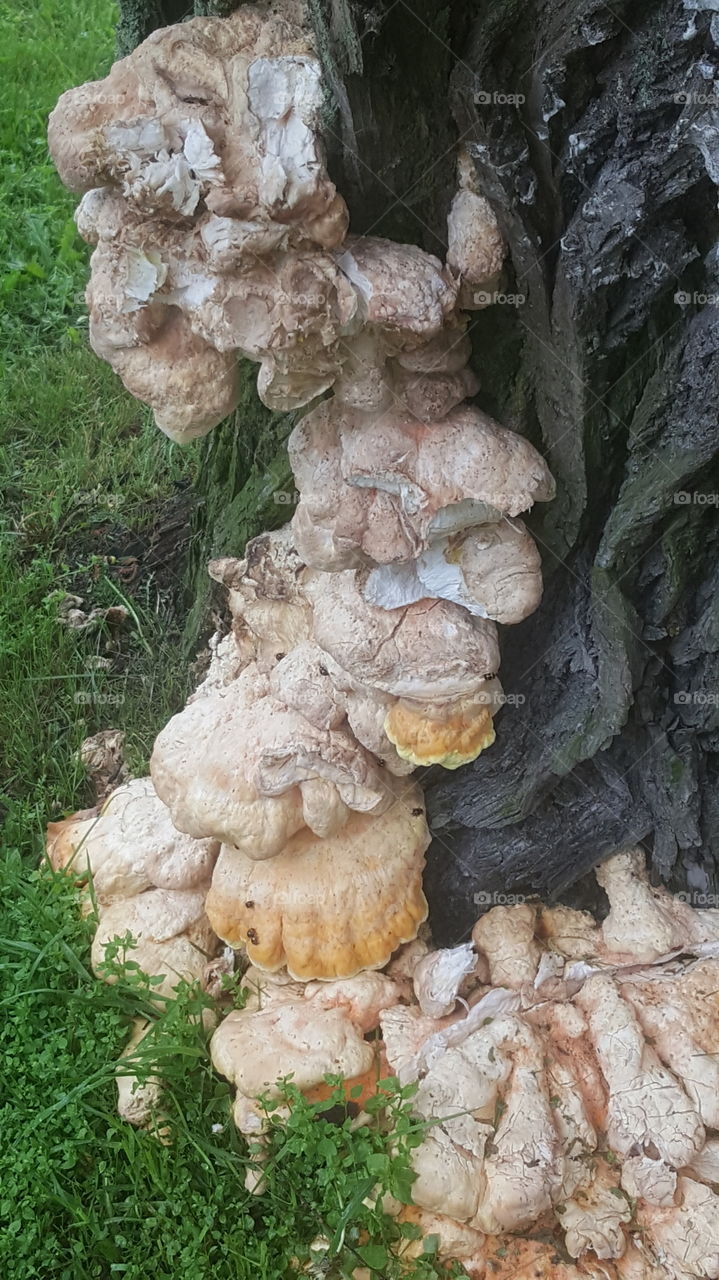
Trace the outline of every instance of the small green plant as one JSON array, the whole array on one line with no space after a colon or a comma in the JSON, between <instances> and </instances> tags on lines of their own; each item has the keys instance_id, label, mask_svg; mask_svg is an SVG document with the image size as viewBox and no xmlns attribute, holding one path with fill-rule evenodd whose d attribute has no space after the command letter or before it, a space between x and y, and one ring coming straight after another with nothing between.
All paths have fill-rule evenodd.
<instances>
[{"instance_id":1,"label":"small green plant","mask_svg":"<svg viewBox=\"0 0 719 1280\"><path fill-rule=\"evenodd\" d=\"M264 1103L270 1126L267 1150L262 1152L263 1190L260 1203L263 1220L280 1219L283 1203L305 1228L297 1233L294 1244L297 1266L317 1270L317 1274L350 1277L357 1267L365 1267L373 1274L389 1277L436 1276L430 1240L424 1260L403 1257L408 1242L419 1234L413 1223L400 1223L385 1207L387 1197L409 1204L412 1183L411 1152L421 1142L423 1130L410 1112L414 1086L402 1088L394 1077L379 1081L376 1095L362 1103L367 1118L358 1124L353 1100L362 1092L357 1087L346 1100L339 1078L326 1077L332 1091L326 1100L309 1103L290 1081L284 1083L280 1100Z\"/></svg>"},{"instance_id":2,"label":"small green plant","mask_svg":"<svg viewBox=\"0 0 719 1280\"><path fill-rule=\"evenodd\" d=\"M245 1169L252 1166L262 1172L262 1192L246 1199L246 1213L253 1223L252 1235L262 1241L256 1265L265 1266L267 1275L308 1275L350 1280L358 1266L389 1280L429 1280L437 1275L435 1237L423 1240L421 1257L408 1256L407 1244L420 1238L417 1226L388 1212L388 1201L410 1205L413 1179L410 1154L422 1141L427 1126L412 1114L411 1105L417 1085L402 1086L396 1076L378 1080L376 1094L358 1105L361 1085L345 1093L341 1077L325 1076L329 1092L324 1100L311 1102L288 1080L281 1082L279 1097L260 1100L269 1129L262 1144L235 1144ZM173 998L157 994L160 978L148 978L132 958L134 940L129 934L108 945L100 972L127 998L135 1016L147 1017L152 1027L130 1059L139 1084L154 1076L163 1080L163 1099L156 1123L172 1143L178 1127L189 1137L188 1082L194 1091L190 1112L205 1122L195 1136L201 1154L208 1117L216 1116L210 1128L215 1135L230 1128L227 1091L220 1088L209 1064L209 1039L218 1017L218 1005L195 984L180 982ZM223 984L234 1008L242 1008L247 998L236 977ZM442 1275L461 1274L442 1268Z\"/></svg>"},{"instance_id":3,"label":"small green plant","mask_svg":"<svg viewBox=\"0 0 719 1280\"><path fill-rule=\"evenodd\" d=\"M310 1103L287 1081L279 1104L289 1109L286 1120L277 1114L277 1103L266 1102L269 1131L263 1193L254 1197L244 1189L245 1174L253 1158L231 1122L231 1089L211 1068L207 1046L219 1009L196 985L181 984L174 999L162 998L132 959L132 939L119 939L108 957L105 984L92 975L86 958L94 921L78 913L75 890L68 878L46 870L27 873L17 852L7 852L1 864L3 964L0 968L0 1049L3 1090L0 1118L4 1140L0 1156L0 1273L9 1280L110 1280L117 1275L126 1280L276 1280L301 1275L345 1278L362 1265L374 1277L420 1280L451 1273L437 1266L431 1238L418 1259L402 1258L402 1249L417 1232L412 1223L400 1224L382 1207L385 1193L406 1202L411 1190L410 1156L423 1131L411 1112L411 1091L394 1080L382 1081L359 1121L335 1079L328 1100ZM116 1115L114 1076L132 1018L150 1019L153 1028L131 1059L139 1080L155 1074L163 1079L162 1120L167 1146L149 1132L135 1130Z\"/></svg>"}]
</instances>

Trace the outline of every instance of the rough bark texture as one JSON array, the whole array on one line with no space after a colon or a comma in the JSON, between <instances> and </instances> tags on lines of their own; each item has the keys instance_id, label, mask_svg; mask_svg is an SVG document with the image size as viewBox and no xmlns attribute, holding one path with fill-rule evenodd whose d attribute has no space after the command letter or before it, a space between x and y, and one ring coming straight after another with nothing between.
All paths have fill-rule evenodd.
<instances>
[{"instance_id":1,"label":"rough bark texture","mask_svg":"<svg viewBox=\"0 0 719 1280\"><path fill-rule=\"evenodd\" d=\"M350 203L354 229L411 241L443 254L446 210L453 191L453 146L459 136L469 145L483 190L498 214L511 250L503 290L521 301L499 303L473 318L475 364L483 383L477 403L542 448L558 481L558 499L531 525L544 554L546 593L540 612L502 634L502 679L511 700L497 720L498 741L473 767L425 779L433 833L426 884L438 942L458 941L492 892L562 893L607 852L643 840L652 851L655 872L678 889L715 890L719 851L719 519L719 381L716 374L719 319L716 188L719 177L719 94L713 93L718 53L700 0L626 0L606 6L594 0L383 1L370 7L355 0L309 0L329 88L326 131L333 175Z\"/></svg>"},{"instance_id":2,"label":"rough bark texture","mask_svg":"<svg viewBox=\"0 0 719 1280\"><path fill-rule=\"evenodd\" d=\"M355 220L435 248L452 182L445 147L459 134L471 148L480 181L509 240L511 264L503 290L523 298L519 305L497 304L474 319L475 364L483 382L478 403L541 446L558 480L559 496L533 528L543 550L548 589L541 610L519 627L503 630L503 684L514 700L501 711L496 744L471 767L426 779L433 838L427 880L435 933L441 943L462 939L476 914L475 895L514 891L559 894L608 851L645 839L657 873L681 888L709 889L719 858L716 787L719 740L719 527L719 393L717 351L719 285L716 276L717 99L713 97L710 14L686 12L679 0L605 6L593 0L488 0L477 6L408 5L401 0L386 13L322 7L316 22L339 88L336 117L343 179Z\"/></svg>"},{"instance_id":3,"label":"rough bark texture","mask_svg":"<svg viewBox=\"0 0 719 1280\"><path fill-rule=\"evenodd\" d=\"M118 6L117 41L117 56L126 56L155 29L178 22L193 16L224 16L237 7L236 0L173 0L119 0Z\"/></svg>"}]
</instances>

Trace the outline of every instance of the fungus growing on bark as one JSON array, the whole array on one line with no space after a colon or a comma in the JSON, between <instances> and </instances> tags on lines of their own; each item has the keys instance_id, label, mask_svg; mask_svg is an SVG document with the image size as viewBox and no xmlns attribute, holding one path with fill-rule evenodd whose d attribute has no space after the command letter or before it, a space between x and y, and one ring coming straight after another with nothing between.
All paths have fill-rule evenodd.
<instances>
[{"instance_id":1,"label":"fungus growing on bark","mask_svg":"<svg viewBox=\"0 0 719 1280\"><path fill-rule=\"evenodd\" d=\"M193 332L183 314L174 308L168 310L161 324L145 342L114 348L95 322L90 299L90 339L95 353L108 360L131 393L152 408L157 426L173 440L183 444L205 433L235 408L240 391L239 372L236 358L216 350Z\"/></svg>"},{"instance_id":2,"label":"fungus growing on bark","mask_svg":"<svg viewBox=\"0 0 719 1280\"><path fill-rule=\"evenodd\" d=\"M129 934L135 943L129 956L147 976L163 978L162 982L154 989L157 995L171 995L180 980L190 981L201 978L207 961L216 953L218 942L205 913L206 888L190 890L151 889L131 897L116 900L100 910L98 926L92 945L91 958L94 971L111 982L116 979L106 976L102 968L107 956L108 947Z\"/></svg>"},{"instance_id":3,"label":"fungus growing on bark","mask_svg":"<svg viewBox=\"0 0 719 1280\"><path fill-rule=\"evenodd\" d=\"M77 219L82 235L96 244L89 295L93 345L116 369L131 391L154 407L159 425L180 440L207 431L236 405L239 390L235 369L238 350L267 361L262 373L267 396L284 407L303 402L332 382L316 372L356 305L354 292L325 250L340 246L347 229L347 208L326 174L318 130L322 101L320 69L308 31L296 19L245 5L225 20L199 19L155 32L128 57L116 63L107 77L62 94L48 125L50 148L62 180L74 191L86 193ZM293 372L291 351L310 334L315 361L296 351L298 370ZM322 270L342 299L327 310ZM309 383L301 394L287 386L300 375ZM305 299L299 309L290 301L297 293Z\"/></svg>"},{"instance_id":4,"label":"fungus growing on bark","mask_svg":"<svg viewBox=\"0 0 719 1280\"><path fill-rule=\"evenodd\" d=\"M687 1280L691 1277L713 1280L719 1275L719 1233L716 1228L719 1217L719 1194L688 1176L680 1176L678 1180L676 1201L666 1208L640 1202L637 1213L639 1227L645 1233L658 1262L666 1274L678 1280Z\"/></svg>"},{"instance_id":5,"label":"fungus growing on bark","mask_svg":"<svg viewBox=\"0 0 719 1280\"><path fill-rule=\"evenodd\" d=\"M324 169L315 127L322 102L320 72L308 32L289 16L247 4L222 21L201 18L155 31L128 57L116 62L106 78L63 93L49 121L50 148L64 184L81 193L106 184L120 191L132 209L144 216L163 216L172 221L191 216L202 206L216 215L246 222L245 235L268 235L270 230L328 247L341 243L346 230L346 209Z\"/></svg>"},{"instance_id":6,"label":"fungus growing on bark","mask_svg":"<svg viewBox=\"0 0 719 1280\"><path fill-rule=\"evenodd\" d=\"M373 568L366 580L363 593L368 602L384 608L394 608L428 598L449 600L476 616L488 618L506 625L520 622L538 607L542 593L541 560L533 539L521 521L505 519L493 524L484 524L465 532L436 539L415 560Z\"/></svg>"},{"instance_id":7,"label":"fungus growing on bark","mask_svg":"<svg viewBox=\"0 0 719 1280\"><path fill-rule=\"evenodd\" d=\"M380 814L393 799L382 770L353 737L343 729L323 729L270 695L267 678L250 665L229 685L192 701L158 735L150 762L154 784L179 829L197 837L217 837L253 859L271 858L284 850L290 838L306 826L319 837L331 836L347 819L350 811Z\"/></svg>"},{"instance_id":8,"label":"fungus growing on bark","mask_svg":"<svg viewBox=\"0 0 719 1280\"><path fill-rule=\"evenodd\" d=\"M288 527L275 532L262 534L249 542L243 559L225 558L209 562L209 575L227 588L229 608L233 619L233 633L246 662L255 660L260 671L267 672L298 645L312 636L312 609L304 589L307 573L292 540Z\"/></svg>"},{"instance_id":9,"label":"fungus growing on bark","mask_svg":"<svg viewBox=\"0 0 719 1280\"><path fill-rule=\"evenodd\" d=\"M647 875L645 860L642 849L634 849L611 859L597 868L597 879L608 895L613 906L601 929L604 946L609 953L626 953L640 960L651 962L673 950L689 944L719 941L719 909L693 909L681 899L673 896L663 887L652 888Z\"/></svg>"},{"instance_id":10,"label":"fungus growing on bark","mask_svg":"<svg viewBox=\"0 0 719 1280\"><path fill-rule=\"evenodd\" d=\"M488 958L493 980L517 985L516 1003L478 1021L486 995L469 993L469 1010L436 1021L422 1016L418 1008L395 1006L380 1015L390 1067L419 1082L414 1108L432 1124L415 1156L414 1201L423 1212L457 1218L460 1227L481 1233L481 1242L470 1236L452 1256L471 1259L481 1275L499 1250L517 1259L518 1271L501 1271L504 1275L524 1274L518 1251L534 1250L537 1243L517 1238L540 1229L563 1255L578 1260L568 1274L614 1277L717 1277L716 1235L708 1224L719 1203L707 1174L715 1171L714 1141L705 1128L716 1124L714 1061L719 1013L719 959L701 956L708 922L666 894L684 921L683 958L664 954L647 967L642 957L642 931L654 914L653 894L641 873L639 851L611 859L599 872L614 914L620 912L628 861L645 888L643 907L635 907L640 956L608 953L600 940L594 965L583 964L547 951L554 939L543 937L543 914L528 905L492 908L475 927L475 943ZM565 1265L546 1258L539 1273L553 1279L565 1274ZM553 954L552 972L564 979L551 990L543 978L545 956Z\"/></svg>"},{"instance_id":11,"label":"fungus growing on bark","mask_svg":"<svg viewBox=\"0 0 719 1280\"><path fill-rule=\"evenodd\" d=\"M477 973L478 957L471 944L464 944L456 948L434 951L418 959L412 974L414 993L423 1014L431 1018L440 1018L454 1012L458 998L468 990L468 981Z\"/></svg>"},{"instance_id":12,"label":"fungus growing on bark","mask_svg":"<svg viewBox=\"0 0 719 1280\"><path fill-rule=\"evenodd\" d=\"M309 566L328 572L368 565L388 565L411 561L427 550L435 540L527 511L535 501L549 501L554 495L554 482L541 456L527 441L495 423L479 410L463 404L438 421L420 422L398 407L374 416L344 409L331 399L306 414L290 436L289 454L300 498L293 520L295 546Z\"/></svg>"},{"instance_id":13,"label":"fungus growing on bark","mask_svg":"<svg viewBox=\"0 0 719 1280\"><path fill-rule=\"evenodd\" d=\"M470 946L416 956L411 965L417 997L425 1001L430 973L446 974L440 1004L422 1007L397 983L371 990L348 1017L351 1025L367 1030L379 1022L390 1069L419 1084L413 1107L429 1125L413 1159L416 1176L407 1218L440 1235L440 1256L466 1262L470 1275L494 1274L493 1262L508 1276L601 1276L605 1280L715 1279L719 1274L714 1228L719 1206L714 1187L716 1141L705 1132L716 1121L714 1076L697 1075L691 1064L715 1056L719 1011L719 960L713 955L691 959L706 943L689 940L707 932L700 913L684 912L684 951L646 963L622 952L577 972L576 962L551 949L553 938L544 936L543 911L525 905L490 910L475 931L478 957ZM269 1012L287 1001L291 1054L314 1035L322 1039L328 1010L350 1005L353 982L281 986L266 1004ZM231 1079L242 1073L241 1117L253 1103L246 1063L254 1031L243 1037L243 1025L268 1014L233 1014L215 1034L214 1062ZM493 981L513 979L517 989L480 986L467 992L467 1006L454 1005L460 982L485 955ZM613 911L619 910L628 855L620 855L601 870ZM664 1004L684 1014L684 1041L674 1042L675 1015L662 1024ZM269 1072L256 1092L273 1088L282 1071ZM267 1063L267 1036L257 1046L258 1064ZM544 975L550 971L558 981L548 994ZM641 878L637 852L630 858L636 877ZM358 1075L364 1061L353 1056L351 1070ZM321 1064L309 1056L313 1080ZM508 1256L517 1263L515 1272L504 1267ZM225 1036L233 1051L223 1059ZM554 1253L541 1253L547 1239ZM522 926L514 942L514 920Z\"/></svg>"},{"instance_id":14,"label":"fungus growing on bark","mask_svg":"<svg viewBox=\"0 0 719 1280\"><path fill-rule=\"evenodd\" d=\"M82 811L47 827L47 857L55 871L64 871L84 887L92 879L92 895L84 888L82 909L90 911L94 902L99 917L90 955L93 969L104 981L115 981L124 956L151 978L158 979L152 990L157 998L170 997L180 981L200 981L219 944L205 913L205 898L220 844L213 840L194 840L173 827L168 810L156 794L150 778L138 778L116 787L99 808ZM151 1024L139 1017L134 1022L119 1065L127 1058L130 1066L117 1074L118 1114L136 1126L148 1126L158 1106L162 1085L155 1076L140 1084L130 1062Z\"/></svg>"},{"instance_id":15,"label":"fungus growing on bark","mask_svg":"<svg viewBox=\"0 0 719 1280\"><path fill-rule=\"evenodd\" d=\"M368 604L362 593L362 577L351 571L311 579L307 589L313 605L313 629L316 642L356 684L393 698L384 717L384 731L400 756L414 764L440 763L451 769L473 758L495 738L491 718L501 698L501 688L494 674L500 664L496 628L492 622L472 616L454 603L424 599L393 611Z\"/></svg>"},{"instance_id":16,"label":"fungus growing on bark","mask_svg":"<svg viewBox=\"0 0 719 1280\"><path fill-rule=\"evenodd\" d=\"M502 689L494 675L500 659L494 623L474 616L452 602L424 600L391 611L368 603L361 590L362 577L351 572L329 575L306 570L285 532L262 536L249 544L246 560L214 562L211 572L228 586L238 652L269 673L269 694L322 731L351 732L360 747L372 753L396 776L417 764L437 761L451 768L470 759L493 740L492 716L502 700ZM225 650L223 671L233 664Z\"/></svg>"},{"instance_id":17,"label":"fungus growing on bark","mask_svg":"<svg viewBox=\"0 0 719 1280\"><path fill-rule=\"evenodd\" d=\"M260 1134L265 1123L256 1101L290 1070L310 1097L323 1070L334 1072L345 1054L348 1076L361 1077L371 1056L362 1034L380 1025L388 1067L418 1086L412 1107L428 1127L414 1157L413 1207L394 1206L400 1217L439 1237L439 1257L460 1260L471 1276L518 1275L558 1280L590 1276L603 1280L715 1280L719 1274L715 1221L719 1221L716 1140L706 1133L716 1125L716 1087L712 1076L719 1022L719 958L701 955L706 942L690 942L680 956L666 955L648 964L623 953L579 967L545 936L542 909L524 905L489 910L475 931L475 944L436 954L412 943L410 968L416 991L414 998L403 980L403 952L388 966L399 978L365 974L349 982L303 983L277 975L244 1012L231 1014L213 1036L214 1064L237 1085L236 1116L245 1133ZM601 869L613 913L620 909L627 855L619 855ZM454 1003L462 981L475 966L479 975L484 954L495 981L514 978L514 988L480 985L466 991L466 1004ZM673 1032L681 1008L684 1034L676 1041ZM639 854L632 855L634 874L640 879ZM432 978L440 974L440 997ZM514 921L522 925L513 943Z\"/></svg>"},{"instance_id":18,"label":"fungus growing on bark","mask_svg":"<svg viewBox=\"0 0 719 1280\"><path fill-rule=\"evenodd\" d=\"M236 354L259 361L258 391L267 405L280 410L297 409L334 385L338 402L371 413L398 401L419 418L439 418L477 389L457 308L458 285L450 269L419 248L370 237L346 237L346 205L327 176L319 133L322 98L320 70L309 29L298 20L245 6L223 21L198 19L156 32L105 78L64 94L50 117L49 144L63 182L84 195L76 218L80 232L95 247L89 296L92 346L115 368L133 393L153 406L160 427L180 441L205 432L237 403ZM207 390L201 402L196 393L198 380Z\"/></svg>"},{"instance_id":19,"label":"fungus growing on bark","mask_svg":"<svg viewBox=\"0 0 719 1280\"><path fill-rule=\"evenodd\" d=\"M118 1069L122 1069L124 1065L123 1059L127 1059L127 1069L116 1077L118 1097L117 1110L121 1118L137 1127L146 1128L158 1110L162 1094L162 1083L157 1077L151 1076L141 1083L133 1067L132 1060L143 1040L151 1029L151 1024L143 1018L134 1018L131 1028L131 1032L118 1064Z\"/></svg>"},{"instance_id":20,"label":"fungus growing on bark","mask_svg":"<svg viewBox=\"0 0 719 1280\"><path fill-rule=\"evenodd\" d=\"M267 976L248 970L242 984L248 999L244 1009L231 1012L214 1033L210 1048L213 1066L236 1087L233 1115L237 1129L252 1141L252 1158L244 1184L252 1193L263 1190L264 1134L268 1115L260 1099L276 1100L282 1096L279 1082L288 1077L311 1100L321 1100L330 1093L325 1083L326 1075L344 1076L347 1092L356 1088L375 1092L379 1051L364 1035L376 1026L380 1010L398 999L398 990L388 977L367 972L346 981L299 984L279 975ZM286 1106L275 1111L276 1115L288 1114Z\"/></svg>"},{"instance_id":21,"label":"fungus growing on bark","mask_svg":"<svg viewBox=\"0 0 719 1280\"><path fill-rule=\"evenodd\" d=\"M535 937L537 912L534 906L522 903L513 907L497 906L480 918L472 932L472 938L477 948L487 957L491 985L520 988L526 983L533 983L536 977L541 951Z\"/></svg>"},{"instance_id":22,"label":"fungus growing on bark","mask_svg":"<svg viewBox=\"0 0 719 1280\"><path fill-rule=\"evenodd\" d=\"M452 202L447 221L448 241L447 264L460 281L459 304L466 309L483 309L491 304L498 285L507 248L490 204L481 194L477 184L475 168L467 148L461 147L458 155L457 174L459 188Z\"/></svg>"},{"instance_id":23,"label":"fungus growing on bark","mask_svg":"<svg viewBox=\"0 0 719 1280\"><path fill-rule=\"evenodd\" d=\"M174 827L168 810L156 793L150 778L139 778L124 784L113 791L99 810L86 811L48 826L48 858L56 870L69 870L82 881L91 875L94 894L98 903L103 905L134 896L150 888L186 890L208 886L220 843L209 839L198 840L189 838Z\"/></svg>"},{"instance_id":24,"label":"fungus growing on bark","mask_svg":"<svg viewBox=\"0 0 719 1280\"><path fill-rule=\"evenodd\" d=\"M262 1003L229 1013L212 1036L211 1053L214 1066L235 1085L239 1095L252 1102L262 1096L279 1097L278 1082L290 1075L297 1088L306 1093L323 1084L325 1075L338 1074L350 1079L364 1075L372 1067L376 1053L375 1047L363 1037L377 1026L380 1011L398 1000L397 988L385 975L368 973L345 981L281 985L265 980L262 989Z\"/></svg>"},{"instance_id":25,"label":"fungus growing on bark","mask_svg":"<svg viewBox=\"0 0 719 1280\"><path fill-rule=\"evenodd\" d=\"M313 632L318 645L330 655L341 668L364 685L421 705L428 701L443 703L485 692L499 664L498 632L492 622L469 616L467 612L449 602L424 600L400 609L386 610L370 605L362 594L362 578L352 571L329 575L317 575L308 588L313 607Z\"/></svg>"},{"instance_id":26,"label":"fungus growing on bark","mask_svg":"<svg viewBox=\"0 0 719 1280\"><path fill-rule=\"evenodd\" d=\"M267 404L286 411L333 390L292 432L290 456L300 495L291 538L258 539L242 562L218 561L211 571L229 586L235 639L217 647L213 667L189 706L159 737L153 764L154 779L180 828L194 835L214 835L257 857L276 855L304 824L320 836L334 832L351 811L380 812L384 782L370 752L396 777L417 765L439 763L451 769L471 760L494 740L493 713L500 700L495 622L518 623L536 607L541 596L540 556L517 515L554 494L553 479L534 447L465 402L479 384L468 363L472 349L458 305L459 288L496 275L504 249L473 182L470 157L460 155L460 193L452 210L449 265L418 248L368 236L347 236L347 210L326 173L319 134L322 97L319 63L299 11L285 14L245 7L225 20L199 19L157 32L101 81L63 95L50 122L50 143L62 178L83 195L77 225L94 248L89 296L92 344L154 408L161 428L181 440L205 431L237 400L237 352L259 362L258 390ZM190 737L208 746L196 774ZM377 641L376 662L363 639L364 629ZM343 574L341 588L325 576L358 569L363 575ZM229 755L238 763L231 775L223 766Z\"/></svg>"},{"instance_id":27,"label":"fungus growing on bark","mask_svg":"<svg viewBox=\"0 0 719 1280\"><path fill-rule=\"evenodd\" d=\"M247 951L249 1004L227 1017L213 1038L212 1060L237 1087L234 1118L247 1136L263 1131L259 1098L289 1074L306 1093L323 1088L327 1071L362 1079L378 1051L365 1037L382 1025L388 1062L401 1078L418 1080L417 1111L432 1124L416 1154L416 1221L437 1225L445 1256L465 1256L478 1276L493 1239L553 1222L563 1202L567 1215L566 1249L614 1258L627 1238L627 1187L655 1185L702 1158L710 1073L695 1088L696 1116L660 1149L666 1169L646 1168L654 1152L619 1146L627 1177L600 1154L591 1169L582 1164L612 1108L621 1071L604 1083L604 1041L579 1002L605 981L615 1023L630 1026L648 1093L674 1070L645 1053L642 1029L651 1003L634 972L633 1013L608 953L622 929L580 929L584 950L568 959L573 924L529 905L488 913L460 949L432 953L423 942L393 959L427 917L421 874L429 835L420 788L400 779L418 765L460 766L491 744L500 702L498 625L520 622L539 604L542 588L539 552L518 516L554 495L553 478L535 448L466 401L479 387L461 303L475 287L494 287L505 251L490 210L475 188L466 154L450 216L448 264L412 245L347 234L347 210L326 172L320 138L321 66L298 14L243 7L227 19L197 19L156 33L101 81L63 96L50 122L51 148L63 180L83 195L76 224L94 248L89 296L91 342L177 441L204 433L238 402L237 355L259 362L259 396L274 409L293 410L331 392L294 427L289 450L300 498L291 528L251 541L242 560L217 559L209 571L228 588L233 630L213 640L206 678L156 740L149 778L118 789L98 816L79 815L52 836L52 858L93 872L101 911L92 962L98 970L115 936L137 938L136 961L170 994L182 976L216 984L218 940ZM674 1065L689 1062L693 1041L688 1032ZM148 1099L122 1102L135 1121Z\"/></svg>"},{"instance_id":28,"label":"fungus growing on bark","mask_svg":"<svg viewBox=\"0 0 719 1280\"><path fill-rule=\"evenodd\" d=\"M403 783L401 797L379 816L354 813L334 835L320 839L305 828L288 841L280 855L258 862L228 845L222 847L207 898L207 912L216 933L233 947L244 945L253 965L272 972L284 966L293 977L304 980L352 977L364 969L382 968L398 946L414 938L428 911L420 883L429 838L419 789Z\"/></svg>"}]
</instances>

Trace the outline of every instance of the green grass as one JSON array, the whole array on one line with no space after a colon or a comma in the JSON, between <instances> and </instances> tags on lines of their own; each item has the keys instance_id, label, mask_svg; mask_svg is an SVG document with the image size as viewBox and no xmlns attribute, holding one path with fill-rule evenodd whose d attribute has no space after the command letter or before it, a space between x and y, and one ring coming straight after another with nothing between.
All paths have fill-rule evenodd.
<instances>
[{"instance_id":1,"label":"green grass","mask_svg":"<svg viewBox=\"0 0 719 1280\"><path fill-rule=\"evenodd\" d=\"M105 73L113 59L115 7L104 0L30 0L22 5L0 3L0 68L4 89L0 135L0 533L0 807L8 814L11 834L83 803L87 798L75 751L86 735L117 724L127 732L130 761L140 768L159 726L184 699L188 679L179 646L183 618L182 565L171 560L129 582L132 557L139 558L188 491L195 474L196 450L181 450L156 432L148 413L125 393L115 375L88 350L83 297L89 251L76 234L71 214L77 199L61 187L48 155L45 136L48 112L64 88ZM59 598L66 592L83 596L87 610L130 600L131 618L116 641L102 630L71 634L57 623Z\"/></svg>"},{"instance_id":2,"label":"green grass","mask_svg":"<svg viewBox=\"0 0 719 1280\"><path fill-rule=\"evenodd\" d=\"M161 582L153 571L128 584L122 575L133 573L133 558L123 552L143 553L158 515L182 498L192 474L192 457L167 441L147 422L145 413L121 389L109 370L86 349L46 351L35 366L16 360L5 375L0 432L0 488L5 496L0 530L0 754L2 761L0 803L36 813L38 821L81 803L85 797L75 761L76 748L86 735L117 723L127 731L130 757L139 768L161 723L182 702L186 689L186 666L179 653L181 587L179 566L170 564ZM59 599L67 592L83 597L85 610L128 601L133 613L115 639L103 628L89 632L71 632L58 622Z\"/></svg>"},{"instance_id":3,"label":"green grass","mask_svg":"<svg viewBox=\"0 0 719 1280\"><path fill-rule=\"evenodd\" d=\"M387 1101L364 1126L352 1130L350 1116L335 1124L320 1114L340 1098L310 1105L288 1086L292 1112L289 1124L272 1123L265 1193L253 1198L243 1188L248 1155L229 1118L230 1087L210 1069L202 1017L211 1001L189 986L157 1013L150 1003L151 991L138 974L127 973L118 985L101 985L86 966L93 921L80 919L72 889L63 876L27 871L17 853L7 852L4 863L3 957L0 966L0 1046L3 1057L3 1087L0 1105L0 1273L8 1280L112 1280L283 1280L311 1260L311 1245L323 1236L334 1261L309 1275L349 1277L356 1266L367 1265L374 1276L427 1278L437 1275L428 1240L428 1256L406 1265L392 1255L403 1235L376 1202L384 1190L406 1199L410 1184L409 1157L421 1134L409 1111L407 1092L388 1085ZM167 1085L161 1106L172 1137L169 1146L119 1120L114 1109L113 1060L121 1051L129 1018L138 1011L155 1018L154 1041L144 1063L146 1072L158 1067Z\"/></svg>"},{"instance_id":4,"label":"green grass","mask_svg":"<svg viewBox=\"0 0 719 1280\"><path fill-rule=\"evenodd\" d=\"M190 988L157 1011L146 983L130 969L114 986L99 982L88 968L93 919L81 917L72 884L41 866L44 824L89 801L76 750L86 735L111 726L126 730L130 766L143 769L155 733L186 696L188 675L182 650L183 560L173 555L173 527L183 530L198 454L170 444L87 347L83 297L88 255L72 224L73 197L62 190L46 154L46 115L63 88L103 74L112 60L114 11L105 0L28 0L0 6L0 335L0 812L5 819L0 868L0 1274L4 1280L276 1280L296 1274L346 1278L361 1264L374 1276L436 1276L432 1252L412 1265L396 1260L399 1230L368 1192L409 1193L409 1155L419 1136L406 1096L394 1086L367 1126L332 1123L288 1087L293 1112L287 1126L271 1115L270 1156L264 1195L250 1198L243 1185L249 1155L230 1121L230 1088L210 1070L205 1023L208 999ZM169 1146L119 1120L115 1111L115 1062L138 1012L155 1020L143 1065L167 1082L163 1104L172 1137ZM120 631L73 632L59 625L57 609L65 592L82 596L87 610L125 602L129 619ZM169 534L149 569L143 552L167 525ZM327 1248L313 1257L310 1246L321 1235Z\"/></svg>"},{"instance_id":5,"label":"green grass","mask_svg":"<svg viewBox=\"0 0 719 1280\"><path fill-rule=\"evenodd\" d=\"M46 149L46 117L61 92L72 85L105 74L112 61L114 6L105 0L25 0L12 3L0 2L0 75L4 88L0 119L0 339L3 349L39 350L85 320L81 317L86 251L76 235L72 218L75 198L60 186Z\"/></svg>"}]
</instances>

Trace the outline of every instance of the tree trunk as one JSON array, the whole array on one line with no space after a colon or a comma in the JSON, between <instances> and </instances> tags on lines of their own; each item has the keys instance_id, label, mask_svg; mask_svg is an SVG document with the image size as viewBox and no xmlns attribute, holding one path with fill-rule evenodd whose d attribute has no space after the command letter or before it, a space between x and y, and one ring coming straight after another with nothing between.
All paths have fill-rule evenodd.
<instances>
[{"instance_id":1,"label":"tree trunk","mask_svg":"<svg viewBox=\"0 0 719 1280\"><path fill-rule=\"evenodd\" d=\"M318 23L337 93L342 182L357 221L434 246L443 233L442 208L452 191L444 147L457 134L470 147L481 187L497 213L511 250L504 293L517 299L477 314L473 327L481 406L541 446L558 481L558 498L531 526L543 552L547 590L540 612L502 634L502 679L510 700L498 719L496 744L471 767L425 779L433 835L427 879L435 932L442 943L463 939L486 895L511 892L560 894L608 851L645 841L657 873L678 888L715 889L719 846L716 755L719 744L719 560L718 306L716 190L719 168L710 14L686 12L680 0L604 5L592 0L547 3L485 0L475 17L464 3L413 11L401 0L367 31L346 11Z\"/></svg>"},{"instance_id":2,"label":"tree trunk","mask_svg":"<svg viewBox=\"0 0 719 1280\"><path fill-rule=\"evenodd\" d=\"M502 682L510 698L497 720L497 742L475 764L452 774L431 770L425 781L433 835L426 881L435 935L442 943L463 939L487 893L563 893L608 852L642 841L650 849L655 873L679 889L715 891L719 849L719 520L719 383L717 372L719 269L715 183L719 183L719 95L714 94L719 20L700 10L703 0L545 0L421 0L411 7L403 0L308 0L329 90L326 130L331 172L350 205L354 230L411 241L444 256L446 212L454 187L454 145L463 139L509 243L508 265L497 304L473 316L474 365L483 382L477 402L505 425L529 437L545 453L558 483L558 497L529 524L543 552L546 589L542 608L520 626L502 630ZM580 883L569 895L577 903L591 890Z\"/></svg>"},{"instance_id":3,"label":"tree trunk","mask_svg":"<svg viewBox=\"0 0 719 1280\"><path fill-rule=\"evenodd\" d=\"M117 53L120 58L126 56L155 29L176 23L193 16L225 16L238 6L236 0L173 0L119 0L118 6L117 39Z\"/></svg>"}]
</instances>

